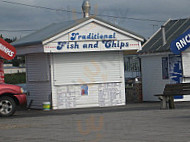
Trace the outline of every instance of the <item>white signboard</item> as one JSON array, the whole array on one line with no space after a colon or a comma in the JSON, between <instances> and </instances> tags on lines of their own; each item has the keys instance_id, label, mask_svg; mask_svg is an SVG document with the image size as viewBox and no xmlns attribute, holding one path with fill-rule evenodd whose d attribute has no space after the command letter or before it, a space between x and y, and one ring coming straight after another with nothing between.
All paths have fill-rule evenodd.
<instances>
[{"instance_id":1,"label":"white signboard","mask_svg":"<svg viewBox=\"0 0 190 142\"><path fill-rule=\"evenodd\" d=\"M117 40L117 35L114 31L112 34L107 34L93 33L89 33L85 35L84 34L82 35L79 33L70 33L69 36L69 40L65 41L60 41L52 42L46 45L44 45L44 52L77 52L94 51L98 51L117 50L137 50L141 47L141 43L137 41L131 39L129 40Z\"/></svg>"},{"instance_id":2,"label":"white signboard","mask_svg":"<svg viewBox=\"0 0 190 142\"><path fill-rule=\"evenodd\" d=\"M95 22L91 22L77 28L70 29L69 31L66 31L57 35L53 38L44 42L44 52L77 52L98 51L103 51L118 50L116 51L123 50L137 50L141 49L141 43L139 39L134 38L132 34L123 31L116 28L114 30L113 27L109 25L103 25L104 23L99 24Z\"/></svg>"}]
</instances>

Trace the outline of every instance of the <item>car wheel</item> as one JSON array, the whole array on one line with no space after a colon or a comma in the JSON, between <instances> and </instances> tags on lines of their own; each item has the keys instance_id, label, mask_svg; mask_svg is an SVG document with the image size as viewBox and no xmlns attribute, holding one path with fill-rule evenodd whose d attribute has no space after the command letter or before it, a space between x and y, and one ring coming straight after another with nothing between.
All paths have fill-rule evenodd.
<instances>
[{"instance_id":1,"label":"car wheel","mask_svg":"<svg viewBox=\"0 0 190 142\"><path fill-rule=\"evenodd\" d=\"M4 116L4 117L13 115L16 110L16 104L14 100L10 97L6 96L2 96L4 97L0 97L0 116Z\"/></svg>"}]
</instances>

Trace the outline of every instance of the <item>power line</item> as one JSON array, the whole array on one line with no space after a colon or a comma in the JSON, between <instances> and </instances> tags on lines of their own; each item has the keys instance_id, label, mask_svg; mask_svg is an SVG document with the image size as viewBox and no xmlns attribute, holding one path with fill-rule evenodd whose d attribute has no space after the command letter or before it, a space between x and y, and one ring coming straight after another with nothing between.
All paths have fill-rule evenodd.
<instances>
[{"instance_id":1,"label":"power line","mask_svg":"<svg viewBox=\"0 0 190 142\"><path fill-rule=\"evenodd\" d=\"M13 4L25 6L35 8L39 8L48 10L55 11L70 12L72 13L74 12L71 10L60 9L56 9L48 7L33 5L26 4L17 2L11 2L3 0L4 1L0 1L2 2L10 4ZM128 19L133 20L144 21L159 22L164 22L166 21L151 19L137 18L129 17L125 17L110 15L103 14L99 15L95 15L98 16L109 17L123 19ZM80 14L82 14L82 12L76 11L74 13Z\"/></svg>"},{"instance_id":2,"label":"power line","mask_svg":"<svg viewBox=\"0 0 190 142\"><path fill-rule=\"evenodd\" d=\"M58 11L69 12L73 13L73 11L70 10L58 9L51 8L42 6L32 5L22 3L16 2L3 1L5 0L1 1L2 2L10 4L13 4L25 6L29 7L38 8L49 10L54 11ZM76 13L82 14L81 13L83 12L74 12Z\"/></svg>"},{"instance_id":3,"label":"power line","mask_svg":"<svg viewBox=\"0 0 190 142\"><path fill-rule=\"evenodd\" d=\"M23 29L25 30L12 30L8 29L2 30L0 29L1 32L27 32L38 31L36 30L31 30L25 29L27 30Z\"/></svg>"},{"instance_id":4,"label":"power line","mask_svg":"<svg viewBox=\"0 0 190 142\"><path fill-rule=\"evenodd\" d=\"M145 21L158 22L164 22L166 21L152 19L145 19L139 18L125 17L118 16L108 15L96 15L98 16L102 16L115 18L124 19L137 20L141 21Z\"/></svg>"}]
</instances>

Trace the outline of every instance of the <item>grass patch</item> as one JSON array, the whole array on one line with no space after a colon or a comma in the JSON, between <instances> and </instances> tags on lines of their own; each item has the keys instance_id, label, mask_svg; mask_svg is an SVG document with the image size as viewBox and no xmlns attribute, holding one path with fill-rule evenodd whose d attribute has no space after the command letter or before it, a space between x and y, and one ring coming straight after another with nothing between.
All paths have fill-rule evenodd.
<instances>
[{"instance_id":1,"label":"grass patch","mask_svg":"<svg viewBox=\"0 0 190 142\"><path fill-rule=\"evenodd\" d=\"M17 73L13 74L5 74L4 78L5 76L4 80L5 78L5 83L10 84L17 84L26 83L26 73Z\"/></svg>"}]
</instances>

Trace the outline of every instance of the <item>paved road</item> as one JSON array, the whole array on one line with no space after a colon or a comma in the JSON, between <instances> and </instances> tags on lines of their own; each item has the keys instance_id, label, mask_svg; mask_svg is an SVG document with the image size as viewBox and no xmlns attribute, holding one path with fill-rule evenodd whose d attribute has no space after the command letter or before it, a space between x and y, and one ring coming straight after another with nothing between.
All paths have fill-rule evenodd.
<instances>
[{"instance_id":1,"label":"paved road","mask_svg":"<svg viewBox=\"0 0 190 142\"><path fill-rule=\"evenodd\" d=\"M186 103L177 103L177 109L173 110L159 110L159 103L153 103L131 104L122 107L104 108L79 109L73 110L64 110L52 111L46 112L37 110L23 111L18 111L13 117L7 118L0 118L0 142L69 142L190 142L190 102Z\"/></svg>"}]
</instances>

